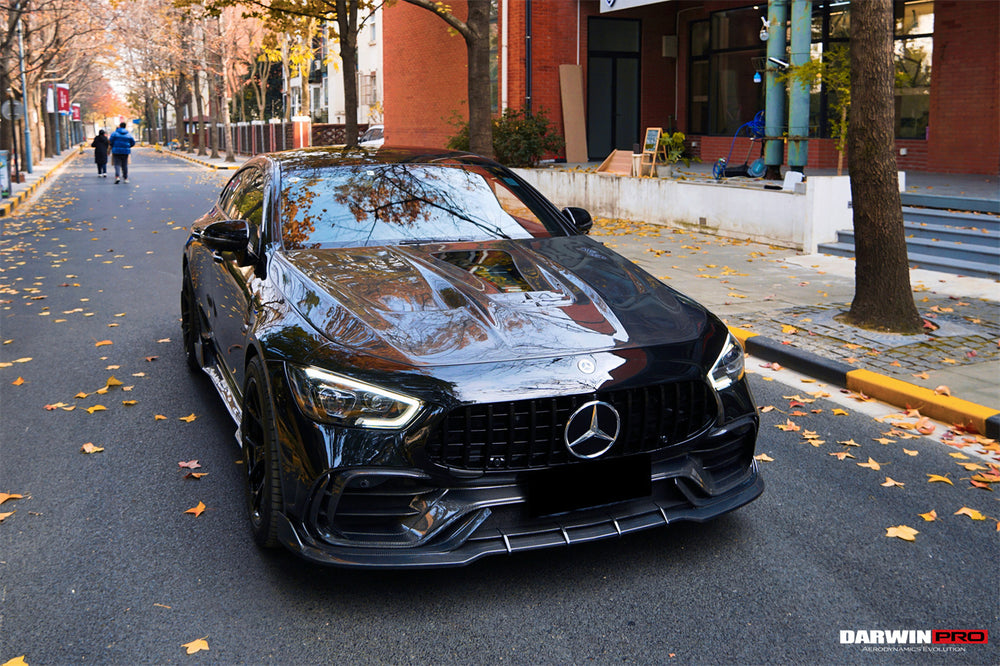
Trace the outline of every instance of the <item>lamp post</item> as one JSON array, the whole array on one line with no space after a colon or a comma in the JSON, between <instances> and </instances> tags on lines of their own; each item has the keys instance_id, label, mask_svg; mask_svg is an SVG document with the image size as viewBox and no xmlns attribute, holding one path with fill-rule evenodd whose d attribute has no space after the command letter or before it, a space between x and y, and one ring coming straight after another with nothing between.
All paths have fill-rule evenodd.
<instances>
[{"instance_id":1,"label":"lamp post","mask_svg":"<svg viewBox=\"0 0 1000 666\"><path fill-rule=\"evenodd\" d=\"M33 162L31 150L31 141L29 124L28 103L28 93L24 62L22 31L22 22L20 18L20 0L19 0L15 6L18 12L17 29L19 56L19 64L22 89L22 94L24 109L24 145L25 155L24 164L29 175L33 172Z\"/></svg>"}]
</instances>

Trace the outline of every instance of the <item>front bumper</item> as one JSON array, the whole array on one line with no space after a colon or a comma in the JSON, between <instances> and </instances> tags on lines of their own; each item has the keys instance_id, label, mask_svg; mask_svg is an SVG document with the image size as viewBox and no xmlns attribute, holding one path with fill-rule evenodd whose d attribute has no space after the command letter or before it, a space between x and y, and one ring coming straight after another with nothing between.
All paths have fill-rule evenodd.
<instances>
[{"instance_id":1,"label":"front bumper","mask_svg":"<svg viewBox=\"0 0 1000 666\"><path fill-rule=\"evenodd\" d=\"M619 536L679 521L703 522L743 506L761 495L764 484L752 455L757 426L756 418L747 418L712 431L684 456L652 460L650 484L645 496L544 516L532 516L528 510L528 495L524 481L515 474L442 486L420 470L387 470L383 468L332 470L315 486L307 514L301 520L285 520L279 527L279 538L285 546L306 559L322 564L361 568L412 568L461 566L488 555L517 552L582 543ZM390 490L374 490L379 500L351 503L352 496L366 493L368 477L405 485L413 495ZM375 529L365 532L351 527L391 514L396 518L407 513L391 530ZM395 495L401 499L394 503L385 501Z\"/></svg>"}]
</instances>

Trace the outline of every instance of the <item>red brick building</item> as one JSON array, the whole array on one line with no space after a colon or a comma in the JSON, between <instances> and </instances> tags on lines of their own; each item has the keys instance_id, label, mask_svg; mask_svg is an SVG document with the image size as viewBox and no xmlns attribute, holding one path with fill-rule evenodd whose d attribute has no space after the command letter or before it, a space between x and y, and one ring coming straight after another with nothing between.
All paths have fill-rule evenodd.
<instances>
[{"instance_id":1,"label":"red brick building","mask_svg":"<svg viewBox=\"0 0 1000 666\"><path fill-rule=\"evenodd\" d=\"M749 4L743 0L495 0L495 108L543 108L561 132L564 127L559 65L578 65L582 71L587 153L590 160L602 160L613 148L630 149L647 126L685 132L694 153L707 162L728 155L734 131L763 108L764 84L754 81L766 48L758 36L768 3ZM896 52L900 75L897 90L897 161L903 170L1000 174L1000 3L995 0L896 0ZM385 122L388 141L398 144L442 146L455 131L454 118L467 118L466 42L432 13L400 1L384 11ZM838 154L830 137L830 93L818 85L811 93L808 168L835 167ZM813 54L844 45L849 23L848 6L845 2L813 0ZM456 15L464 17L464 0L451 0ZM732 158L742 160L748 147L743 142Z\"/></svg>"}]
</instances>

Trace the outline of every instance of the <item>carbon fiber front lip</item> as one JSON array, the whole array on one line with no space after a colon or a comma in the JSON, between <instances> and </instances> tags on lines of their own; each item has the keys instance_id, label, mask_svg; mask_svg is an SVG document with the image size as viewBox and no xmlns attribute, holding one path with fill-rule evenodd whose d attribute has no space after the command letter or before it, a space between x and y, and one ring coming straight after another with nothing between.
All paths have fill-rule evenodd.
<instances>
[{"instance_id":1,"label":"carbon fiber front lip","mask_svg":"<svg viewBox=\"0 0 1000 666\"><path fill-rule=\"evenodd\" d=\"M675 484L687 501L679 505L664 506L652 500L635 501L584 512L585 519L568 513L563 520L553 520L545 528L521 531L496 529L496 534L476 534L455 549L441 550L431 545L408 549L390 549L335 547L320 543L308 536L308 531L286 520L279 527L279 538L285 546L303 558L320 564L356 568L378 569L382 568L405 569L463 566L488 555L519 552L589 542L662 526L679 521L704 522L740 507L754 500L763 492L764 484L755 461L747 470L745 478L727 491L717 496L699 497L684 477L670 477L666 482ZM596 512L604 515L595 519Z\"/></svg>"}]
</instances>

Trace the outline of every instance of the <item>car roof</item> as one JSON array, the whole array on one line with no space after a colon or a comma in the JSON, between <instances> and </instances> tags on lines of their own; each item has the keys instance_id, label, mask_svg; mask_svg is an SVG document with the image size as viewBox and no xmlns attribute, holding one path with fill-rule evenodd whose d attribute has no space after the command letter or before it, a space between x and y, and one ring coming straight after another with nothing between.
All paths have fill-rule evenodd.
<instances>
[{"instance_id":1,"label":"car roof","mask_svg":"<svg viewBox=\"0 0 1000 666\"><path fill-rule=\"evenodd\" d=\"M438 164L445 163L490 166L499 166L496 162L471 153L430 148L412 147L384 147L377 149L321 146L270 153L264 156L284 172L341 166L391 164Z\"/></svg>"}]
</instances>

